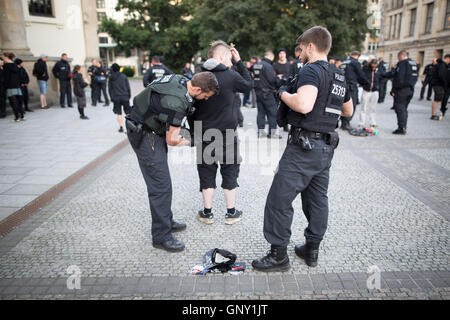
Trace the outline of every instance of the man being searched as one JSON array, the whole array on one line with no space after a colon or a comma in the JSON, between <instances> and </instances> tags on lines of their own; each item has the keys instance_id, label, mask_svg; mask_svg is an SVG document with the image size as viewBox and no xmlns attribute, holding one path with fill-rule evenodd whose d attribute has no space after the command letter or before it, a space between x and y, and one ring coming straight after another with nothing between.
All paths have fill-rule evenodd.
<instances>
[{"instance_id":1,"label":"man being searched","mask_svg":"<svg viewBox=\"0 0 450 320\"><path fill-rule=\"evenodd\" d=\"M316 267L318 260L319 246L327 229L328 213L328 193L329 176L332 158L339 139L335 129L340 116L350 116L354 111L343 72L327 62L327 55L331 47L332 39L328 30L318 25L304 32L297 40L301 49L301 60L309 62L300 70L296 88L290 93L286 92L286 87L282 86L277 94L287 107L286 118L291 127L288 143L281 159L266 201L264 213L264 236L272 246L267 255L252 262L252 266L258 271L287 271L290 267L287 249L290 242L294 211L292 203L300 192L302 200L302 208L308 222L305 232L306 244L295 246L295 253L311 267Z\"/></svg>"},{"instance_id":2,"label":"man being searched","mask_svg":"<svg viewBox=\"0 0 450 320\"><path fill-rule=\"evenodd\" d=\"M157 56L153 56L152 59L151 67L148 69L143 78L143 83L144 87L147 87L151 82L164 76L174 74L171 70L166 67L161 61L161 57Z\"/></svg>"},{"instance_id":3,"label":"man being searched","mask_svg":"<svg viewBox=\"0 0 450 320\"><path fill-rule=\"evenodd\" d=\"M194 100L207 99L219 91L216 77L210 72L203 72L195 75L191 81L180 75L168 75L154 81L144 90L134 98L134 105L126 122L128 139L137 157L142 174L146 183L152 218L152 241L154 247L171 252L176 252L184 250L185 246L182 242L175 239L171 233L184 230L187 225L174 221L171 208L172 196L172 187L167 158L168 146L189 146L191 142L180 137L181 126L183 120L191 110Z\"/></svg>"},{"instance_id":4,"label":"man being searched","mask_svg":"<svg viewBox=\"0 0 450 320\"><path fill-rule=\"evenodd\" d=\"M200 189L203 197L204 209L199 212L197 219L206 224L211 224L215 220L212 211L212 206L216 185L216 178L219 162L222 182L227 208L227 212L225 216L225 224L232 224L242 220L242 211L235 209L236 188L239 186L237 180L239 175L240 161L238 139L236 130L238 123L238 117L240 102L236 104L236 92L247 93L252 89L253 82L249 72L243 63L237 50L221 40L212 43L209 53L210 58L203 64L202 69L211 72L216 76L220 89L219 94L206 101L197 101L194 105L196 110L192 120L201 122L202 128L202 136L206 136L198 147L197 166L200 182ZM214 138L207 141L208 131ZM231 68L233 59L235 63L235 71Z\"/></svg>"}]
</instances>

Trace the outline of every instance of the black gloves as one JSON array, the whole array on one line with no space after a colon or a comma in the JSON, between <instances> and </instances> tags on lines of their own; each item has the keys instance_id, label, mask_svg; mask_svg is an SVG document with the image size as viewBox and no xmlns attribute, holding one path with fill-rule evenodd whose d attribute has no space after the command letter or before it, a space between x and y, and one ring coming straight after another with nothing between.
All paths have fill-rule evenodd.
<instances>
[{"instance_id":1,"label":"black gloves","mask_svg":"<svg viewBox=\"0 0 450 320\"><path fill-rule=\"evenodd\" d=\"M278 90L276 96L277 94L278 99L282 100L281 99L281 96L283 92L287 92L288 90L286 89L288 89L286 85L281 86Z\"/></svg>"}]
</instances>

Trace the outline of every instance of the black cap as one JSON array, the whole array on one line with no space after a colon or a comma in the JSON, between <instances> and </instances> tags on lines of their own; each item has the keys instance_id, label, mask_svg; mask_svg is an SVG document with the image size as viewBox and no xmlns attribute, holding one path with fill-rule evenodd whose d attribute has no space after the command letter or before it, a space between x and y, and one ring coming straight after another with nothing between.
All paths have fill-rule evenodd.
<instances>
[{"instance_id":1,"label":"black cap","mask_svg":"<svg viewBox=\"0 0 450 320\"><path fill-rule=\"evenodd\" d=\"M15 64L19 65L23 63L23 60L22 60L18 58L14 60Z\"/></svg>"}]
</instances>

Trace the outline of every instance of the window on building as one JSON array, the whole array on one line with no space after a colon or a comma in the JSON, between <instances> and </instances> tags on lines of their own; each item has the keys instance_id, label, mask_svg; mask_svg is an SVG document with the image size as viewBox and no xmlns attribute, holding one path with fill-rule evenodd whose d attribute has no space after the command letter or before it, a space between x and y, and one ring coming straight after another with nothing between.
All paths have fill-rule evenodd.
<instances>
[{"instance_id":1,"label":"window on building","mask_svg":"<svg viewBox=\"0 0 450 320\"><path fill-rule=\"evenodd\" d=\"M431 33L432 25L433 11L434 7L434 3L429 3L431 4L427 4L426 18L425 25L425 34Z\"/></svg>"},{"instance_id":2,"label":"window on building","mask_svg":"<svg viewBox=\"0 0 450 320\"><path fill-rule=\"evenodd\" d=\"M417 16L417 9L415 8L410 10L410 25L409 36L414 36L415 29Z\"/></svg>"},{"instance_id":3,"label":"window on building","mask_svg":"<svg viewBox=\"0 0 450 320\"><path fill-rule=\"evenodd\" d=\"M391 39L392 30L393 16L390 16L389 19L389 31L387 37L387 39Z\"/></svg>"},{"instance_id":4,"label":"window on building","mask_svg":"<svg viewBox=\"0 0 450 320\"><path fill-rule=\"evenodd\" d=\"M447 0L446 11L444 26L444 29L450 29L450 0Z\"/></svg>"},{"instance_id":5,"label":"window on building","mask_svg":"<svg viewBox=\"0 0 450 320\"><path fill-rule=\"evenodd\" d=\"M53 17L52 2L51 0L28 0L28 4L29 14L32 15L36 16Z\"/></svg>"},{"instance_id":6,"label":"window on building","mask_svg":"<svg viewBox=\"0 0 450 320\"><path fill-rule=\"evenodd\" d=\"M99 43L104 44L108 44L108 37L99 37Z\"/></svg>"},{"instance_id":7,"label":"window on building","mask_svg":"<svg viewBox=\"0 0 450 320\"><path fill-rule=\"evenodd\" d=\"M99 9L104 9L105 7L105 0L96 0L96 7Z\"/></svg>"},{"instance_id":8,"label":"window on building","mask_svg":"<svg viewBox=\"0 0 450 320\"><path fill-rule=\"evenodd\" d=\"M98 22L100 22L104 19L102 18L106 18L106 13L104 12L97 12L97 18Z\"/></svg>"},{"instance_id":9,"label":"window on building","mask_svg":"<svg viewBox=\"0 0 450 320\"><path fill-rule=\"evenodd\" d=\"M392 30L391 39L395 39L396 37L397 23L397 19L398 15L395 15L393 19L394 19L393 27Z\"/></svg>"},{"instance_id":10,"label":"window on building","mask_svg":"<svg viewBox=\"0 0 450 320\"><path fill-rule=\"evenodd\" d=\"M399 14L398 15L397 27L396 34L396 38L398 39L400 38L401 28L402 13L401 13Z\"/></svg>"}]
</instances>

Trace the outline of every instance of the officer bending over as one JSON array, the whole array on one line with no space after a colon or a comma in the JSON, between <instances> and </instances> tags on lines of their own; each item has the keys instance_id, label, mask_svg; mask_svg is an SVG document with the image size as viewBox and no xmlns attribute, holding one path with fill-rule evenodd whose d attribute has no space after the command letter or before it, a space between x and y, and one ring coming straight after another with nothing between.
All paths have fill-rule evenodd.
<instances>
[{"instance_id":1,"label":"officer bending over","mask_svg":"<svg viewBox=\"0 0 450 320\"><path fill-rule=\"evenodd\" d=\"M172 232L184 230L187 226L183 223L178 223L173 220L173 214L171 209L172 195L172 187L167 158L168 146L190 146L190 141L180 138L181 123L191 110L194 100L206 100L218 92L218 81L212 72L203 72L197 74L190 80L180 75L168 75L154 81L143 91L134 98L134 106L126 122L128 138L137 156L140 168L146 182L152 218L152 238L154 247L172 252L181 251L185 248L183 243L173 238Z\"/></svg>"},{"instance_id":2,"label":"officer bending over","mask_svg":"<svg viewBox=\"0 0 450 320\"><path fill-rule=\"evenodd\" d=\"M271 245L271 251L265 256L252 262L254 268L261 271L287 271L290 267L287 249L291 235L291 226L294 212L292 204L297 195L301 193L303 211L309 223L305 230L306 244L295 246L295 253L305 261L307 265L313 267L317 265L319 245L327 228L328 212L328 200L327 195L331 162L339 139L335 129L340 116L350 116L354 110L343 72L327 62L327 55L331 47L332 39L328 30L318 25L308 30L297 39L301 49L301 58L304 63L309 62L300 70L295 93L291 94L285 91L285 87L281 87L278 94L283 102L290 108L287 113L287 120L291 127L287 146L281 159L266 201L264 216L264 236Z\"/></svg>"}]
</instances>

